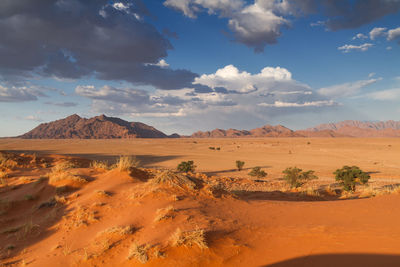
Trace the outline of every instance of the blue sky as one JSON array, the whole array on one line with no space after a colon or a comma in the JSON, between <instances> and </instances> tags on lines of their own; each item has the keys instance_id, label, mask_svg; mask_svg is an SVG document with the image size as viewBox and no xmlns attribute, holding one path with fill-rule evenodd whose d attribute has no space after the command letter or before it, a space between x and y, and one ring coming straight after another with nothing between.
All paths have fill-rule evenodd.
<instances>
[{"instance_id":1,"label":"blue sky","mask_svg":"<svg viewBox=\"0 0 400 267\"><path fill-rule=\"evenodd\" d=\"M0 65L0 136L13 136L21 134L42 123L61 118L76 113L84 117L90 117L102 114L150 124L167 133L189 134L197 130L209 130L217 127L224 128L250 129L267 124L282 124L293 129L302 129L322 123L351 119L360 120L400 120L400 0L351 0L347 1L313 0L304 1L296 0L154 0L94 1L74 0L34 1L14 0L0 2Z\"/></svg>"}]
</instances>

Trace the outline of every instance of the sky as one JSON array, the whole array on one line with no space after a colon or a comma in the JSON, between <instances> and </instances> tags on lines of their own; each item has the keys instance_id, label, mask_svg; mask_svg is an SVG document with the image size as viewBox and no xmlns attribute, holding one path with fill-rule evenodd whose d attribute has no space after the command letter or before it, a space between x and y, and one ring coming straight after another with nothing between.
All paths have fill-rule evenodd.
<instances>
[{"instance_id":1,"label":"sky","mask_svg":"<svg viewBox=\"0 0 400 267\"><path fill-rule=\"evenodd\" d=\"M0 137L21 135L42 123L60 119L73 114L88 118L102 114L145 123L167 133L191 134L196 131L218 128L252 129L267 124L281 124L294 130L308 128L318 124L348 120L376 121L381 120L400 120L400 0L117 0L0 0Z\"/></svg>"}]
</instances>

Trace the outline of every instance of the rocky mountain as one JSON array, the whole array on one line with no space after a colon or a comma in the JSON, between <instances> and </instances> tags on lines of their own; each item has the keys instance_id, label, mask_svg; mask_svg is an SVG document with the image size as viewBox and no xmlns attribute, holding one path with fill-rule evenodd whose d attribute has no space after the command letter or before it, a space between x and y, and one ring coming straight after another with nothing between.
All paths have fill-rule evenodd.
<instances>
[{"instance_id":1,"label":"rocky mountain","mask_svg":"<svg viewBox=\"0 0 400 267\"><path fill-rule=\"evenodd\" d=\"M359 121L348 120L336 123L323 124L310 128L306 129L305 132L314 133L319 133L323 131L330 131L343 136L358 137L400 137L400 121L391 121L393 120L385 121L372 122L364 121Z\"/></svg>"},{"instance_id":2,"label":"rocky mountain","mask_svg":"<svg viewBox=\"0 0 400 267\"><path fill-rule=\"evenodd\" d=\"M118 118L110 117L103 115L87 119L74 114L66 118L47 123L40 124L39 126L19 137L21 138L30 139L101 139L124 138L168 138L169 136L151 126L138 122L129 122ZM170 137L177 138L176 133Z\"/></svg>"},{"instance_id":3,"label":"rocky mountain","mask_svg":"<svg viewBox=\"0 0 400 267\"><path fill-rule=\"evenodd\" d=\"M246 130L241 130L231 129L225 130L221 129L217 129L210 131L204 131L206 132L199 131L191 135L190 137L195 138L226 138L249 137L301 137L303 136L281 125L273 126L269 125L265 125L265 126L248 131Z\"/></svg>"},{"instance_id":4,"label":"rocky mountain","mask_svg":"<svg viewBox=\"0 0 400 267\"><path fill-rule=\"evenodd\" d=\"M280 125L274 126L268 125L248 131L244 130L228 129L230 130L217 129L210 131L201 132L201 131L194 133L189 137L196 138L223 138L246 137L333 137L331 138L340 137L400 137L400 122L392 121L369 122L355 121L348 120L336 123L323 124L303 130L294 131L285 127Z\"/></svg>"}]
</instances>

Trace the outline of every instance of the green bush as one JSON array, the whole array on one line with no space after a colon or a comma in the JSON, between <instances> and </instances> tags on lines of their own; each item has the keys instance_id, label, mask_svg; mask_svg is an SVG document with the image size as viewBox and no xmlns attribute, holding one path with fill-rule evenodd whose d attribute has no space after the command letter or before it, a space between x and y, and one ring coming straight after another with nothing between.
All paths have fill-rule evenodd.
<instances>
[{"instance_id":1,"label":"green bush","mask_svg":"<svg viewBox=\"0 0 400 267\"><path fill-rule=\"evenodd\" d=\"M290 168L286 168L283 172L285 174L284 177L285 181L292 187L298 187L300 186L309 180L315 179L319 178L315 175L313 170L303 171L300 169L296 167L288 167Z\"/></svg>"},{"instance_id":2,"label":"green bush","mask_svg":"<svg viewBox=\"0 0 400 267\"><path fill-rule=\"evenodd\" d=\"M268 175L267 174L265 171L261 170L261 167L254 167L248 174L248 175L259 178L262 178Z\"/></svg>"},{"instance_id":3,"label":"green bush","mask_svg":"<svg viewBox=\"0 0 400 267\"><path fill-rule=\"evenodd\" d=\"M356 184L366 184L370 178L369 174L361 170L359 167L355 166L350 167L348 166L344 166L340 169L337 169L334 173L336 181L339 181L343 187L344 191L355 191Z\"/></svg>"},{"instance_id":4,"label":"green bush","mask_svg":"<svg viewBox=\"0 0 400 267\"><path fill-rule=\"evenodd\" d=\"M180 172L194 172L196 167L194 164L194 161L190 160L191 161L183 161L177 166L177 170Z\"/></svg>"},{"instance_id":5,"label":"green bush","mask_svg":"<svg viewBox=\"0 0 400 267\"><path fill-rule=\"evenodd\" d=\"M244 165L245 165L245 162L243 161L237 160L236 162L236 166L239 172L240 171L242 170Z\"/></svg>"}]
</instances>

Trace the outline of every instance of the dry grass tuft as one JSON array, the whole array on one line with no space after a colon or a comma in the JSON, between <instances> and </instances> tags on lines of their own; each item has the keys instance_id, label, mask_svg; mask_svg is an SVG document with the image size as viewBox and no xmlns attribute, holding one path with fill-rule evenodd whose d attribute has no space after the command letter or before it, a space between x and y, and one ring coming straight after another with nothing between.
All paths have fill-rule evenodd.
<instances>
[{"instance_id":1,"label":"dry grass tuft","mask_svg":"<svg viewBox=\"0 0 400 267\"><path fill-rule=\"evenodd\" d=\"M140 262L144 264L145 263L149 260L147 252L148 252L149 248L149 246L147 245L138 245L137 243L133 243L129 250L128 259L129 260L133 258L137 259Z\"/></svg>"},{"instance_id":2,"label":"dry grass tuft","mask_svg":"<svg viewBox=\"0 0 400 267\"><path fill-rule=\"evenodd\" d=\"M14 159L12 159L11 155L6 153L0 152L0 170L11 170L15 168L18 164Z\"/></svg>"},{"instance_id":3,"label":"dry grass tuft","mask_svg":"<svg viewBox=\"0 0 400 267\"><path fill-rule=\"evenodd\" d=\"M92 161L90 165L91 168L99 170L110 170L110 168L111 168L107 162L103 161Z\"/></svg>"},{"instance_id":4,"label":"dry grass tuft","mask_svg":"<svg viewBox=\"0 0 400 267\"><path fill-rule=\"evenodd\" d=\"M382 188L375 188L368 186L360 190L360 194L359 197L361 198L365 198L377 196L392 194L400 194L400 186L398 185L389 185Z\"/></svg>"},{"instance_id":5,"label":"dry grass tuft","mask_svg":"<svg viewBox=\"0 0 400 267\"><path fill-rule=\"evenodd\" d=\"M103 190L97 190L95 193L96 196L103 197L110 197L111 195L112 194L108 192Z\"/></svg>"},{"instance_id":6,"label":"dry grass tuft","mask_svg":"<svg viewBox=\"0 0 400 267\"><path fill-rule=\"evenodd\" d=\"M129 226L115 226L107 229L99 233L98 234L98 235L109 234L117 234L123 236L132 234L135 232L135 228L131 225L127 225Z\"/></svg>"},{"instance_id":7,"label":"dry grass tuft","mask_svg":"<svg viewBox=\"0 0 400 267\"><path fill-rule=\"evenodd\" d=\"M120 170L118 171L128 171L132 168L138 168L140 164L140 161L135 158L137 157L131 156L120 156L119 160L118 161L115 165L114 167L118 169Z\"/></svg>"},{"instance_id":8,"label":"dry grass tuft","mask_svg":"<svg viewBox=\"0 0 400 267\"><path fill-rule=\"evenodd\" d=\"M185 188L194 189L196 188L196 183L186 176L182 174L173 172L171 171L164 171L151 180L149 181L153 184L160 185L160 184L164 184L168 185L172 187L175 187L183 189Z\"/></svg>"},{"instance_id":9,"label":"dry grass tuft","mask_svg":"<svg viewBox=\"0 0 400 267\"><path fill-rule=\"evenodd\" d=\"M98 221L98 219L96 216L96 212L85 207L81 206L69 214L63 217L71 226L77 228L81 226L87 226L93 223Z\"/></svg>"},{"instance_id":10,"label":"dry grass tuft","mask_svg":"<svg viewBox=\"0 0 400 267\"><path fill-rule=\"evenodd\" d=\"M56 167L51 170L53 171L48 174L49 180L52 183L59 181L67 180L70 181L79 183L83 183L82 184L87 182L87 180L78 175L75 175L67 171L69 169L65 169L61 167Z\"/></svg>"},{"instance_id":11,"label":"dry grass tuft","mask_svg":"<svg viewBox=\"0 0 400 267\"><path fill-rule=\"evenodd\" d=\"M67 160L63 160L58 162L57 162L55 166L52 169L53 172L62 172L70 169L80 167L73 162Z\"/></svg>"},{"instance_id":12,"label":"dry grass tuft","mask_svg":"<svg viewBox=\"0 0 400 267\"><path fill-rule=\"evenodd\" d=\"M173 218L175 215L175 211L176 211L172 205L170 205L165 208L158 209L156 212L156 217L154 218L154 222L158 222L162 220L168 219L169 218Z\"/></svg>"},{"instance_id":13,"label":"dry grass tuft","mask_svg":"<svg viewBox=\"0 0 400 267\"><path fill-rule=\"evenodd\" d=\"M305 196L318 197L322 196L321 195L318 189L316 189L312 187L307 187L306 189L301 191L300 193Z\"/></svg>"},{"instance_id":14,"label":"dry grass tuft","mask_svg":"<svg viewBox=\"0 0 400 267\"><path fill-rule=\"evenodd\" d=\"M208 246L206 242L205 234L204 230L200 229L195 229L197 230L183 232L179 227L171 237L171 241L173 246L179 246L183 245L187 247L191 247L195 245L197 245L200 249L204 249L208 248Z\"/></svg>"}]
</instances>

